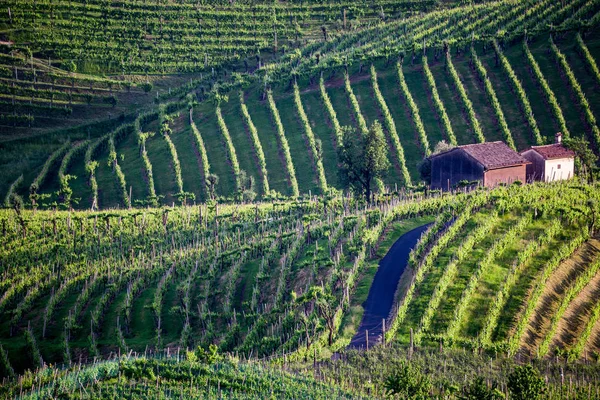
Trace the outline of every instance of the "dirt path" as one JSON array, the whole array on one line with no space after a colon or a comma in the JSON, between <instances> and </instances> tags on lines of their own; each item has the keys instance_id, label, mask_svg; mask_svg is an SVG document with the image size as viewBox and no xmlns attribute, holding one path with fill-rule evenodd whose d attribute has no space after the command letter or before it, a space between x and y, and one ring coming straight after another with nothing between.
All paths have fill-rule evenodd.
<instances>
[{"instance_id":1,"label":"dirt path","mask_svg":"<svg viewBox=\"0 0 600 400\"><path fill-rule=\"evenodd\" d=\"M363 317L360 325L348 348L364 348L367 344L367 339L366 334L368 330L369 346L380 342L383 328L382 324L382 320L388 316L393 305L394 297L400 278L406 267L411 249L415 246L421 235L428 227L431 224L427 224L410 231L401 236L393 245L385 256L380 262L379 267L373 281L366 301L363 305L364 311Z\"/></svg>"},{"instance_id":2,"label":"dirt path","mask_svg":"<svg viewBox=\"0 0 600 400\"><path fill-rule=\"evenodd\" d=\"M587 265L591 262L598 250L594 240L590 240L585 243L575 252L573 256L563 262L556 270L550 279L549 279L542 295L536 306L536 310L529 322L529 327L521 339L521 351L525 354L535 354L536 350L550 327L551 319L552 314L556 311L565 292L569 287L585 269Z\"/></svg>"},{"instance_id":3,"label":"dirt path","mask_svg":"<svg viewBox=\"0 0 600 400\"><path fill-rule=\"evenodd\" d=\"M592 309L600 297L600 274L597 274L589 283L573 300L569 305L563 317L560 321L555 336L554 336L551 348L557 347L566 348L573 346L585 327L588 320ZM600 256L600 239L590 239L590 256L596 259Z\"/></svg>"}]
</instances>

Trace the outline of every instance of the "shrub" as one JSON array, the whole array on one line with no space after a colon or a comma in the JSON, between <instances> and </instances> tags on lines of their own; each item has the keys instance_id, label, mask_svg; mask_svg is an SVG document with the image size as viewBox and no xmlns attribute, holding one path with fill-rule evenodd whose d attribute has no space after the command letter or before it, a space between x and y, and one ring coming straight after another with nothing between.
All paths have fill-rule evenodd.
<instances>
[{"instance_id":1,"label":"shrub","mask_svg":"<svg viewBox=\"0 0 600 400\"><path fill-rule=\"evenodd\" d=\"M535 368L530 365L526 365L522 366L518 366L509 374L507 386L511 394L511 398L518 400L534 400L540 398L546 392L546 385L543 379Z\"/></svg>"},{"instance_id":2,"label":"shrub","mask_svg":"<svg viewBox=\"0 0 600 400\"><path fill-rule=\"evenodd\" d=\"M401 398L410 399L415 399L426 398L431 388L431 382L429 378L422 373L419 367L403 362L397 371L388 377L385 381L384 386L388 395L400 395Z\"/></svg>"}]
</instances>

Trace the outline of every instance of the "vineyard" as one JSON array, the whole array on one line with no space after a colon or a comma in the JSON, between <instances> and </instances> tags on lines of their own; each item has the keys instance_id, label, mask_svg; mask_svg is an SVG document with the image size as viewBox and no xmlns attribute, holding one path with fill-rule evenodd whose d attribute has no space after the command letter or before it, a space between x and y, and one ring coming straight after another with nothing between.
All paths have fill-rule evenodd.
<instances>
[{"instance_id":1,"label":"vineyard","mask_svg":"<svg viewBox=\"0 0 600 400\"><path fill-rule=\"evenodd\" d=\"M314 357L320 359L344 348L355 333L364 299L379 260L399 235L432 221L410 255L409 264L398 287L397 301L386 321L385 341L389 345L475 350L525 357L556 355L569 360L591 359L599 353L600 304L597 297L600 248L593 225L600 215L600 189L572 182L548 185L516 186L452 195L391 199L376 206L364 207L351 198L335 198L297 202L263 203L243 206L206 205L133 211L83 212L9 210L2 212L2 251L1 344L3 377L51 364L64 366L127 354L183 356L190 349L215 343L218 354L231 354L241 359L277 359L292 362ZM109 377L114 375L115 363L97 366Z\"/></svg>"},{"instance_id":2,"label":"vineyard","mask_svg":"<svg viewBox=\"0 0 600 400\"><path fill-rule=\"evenodd\" d=\"M385 398L410 381L414 398L537 398L514 394L531 365L545 388L544 398L600 399L598 365L600 358L600 187L597 182L600 151L600 0L503 0L470 2L447 0L297 1L9 0L0 11L0 366L0 397L13 398L233 398ZM460 183L447 190L430 190L427 173L429 157L454 146L499 141L518 152L554 142L557 136L576 154L574 179L547 183L518 181L489 188ZM368 188L351 164L352 146L362 142L378 145L359 154L368 161ZM383 275L390 264L396 275ZM374 321L373 300L380 306Z\"/></svg>"},{"instance_id":3,"label":"vineyard","mask_svg":"<svg viewBox=\"0 0 600 400\"><path fill-rule=\"evenodd\" d=\"M578 1L552 5L504 2L446 9L362 29L302 47L248 73L224 67L171 91L171 86L160 94L144 93L144 81L133 84L124 81L97 81L103 90L144 99L155 111L122 114L109 125L78 128L68 135L73 142L88 140L88 150L65 160L65 173L74 177L67 184L74 201L66 204L61 193L58 176L59 160L53 160L47 149L59 149L66 136L53 134L44 148L24 138L4 145L10 155L16 147L26 146L28 157L18 161L7 155L6 165L12 165L0 182L4 198L14 191L28 198L28 185L42 173L36 194L44 195L40 207L61 204L78 208L125 208L138 205L207 200L213 198L232 201L247 198L245 191L263 199L326 193L331 189L344 190L337 168L342 126L356 125L363 131L376 120L382 123L388 144L390 168L383 182L391 191L419 183L418 164L441 140L457 145L502 139L516 150L551 142L556 132L588 140L597 153L600 138L596 120L600 80L596 61L600 50L600 37L591 24L600 10L598 2ZM519 16L520 28L508 36L497 29L524 9L529 11ZM383 44L382 39L393 30L403 30L412 47L405 40ZM211 173L219 178L212 189L204 183ZM552 35L541 29L550 22L559 27ZM67 93L62 101L79 101ZM126 127L135 124L135 132Z\"/></svg>"}]
</instances>

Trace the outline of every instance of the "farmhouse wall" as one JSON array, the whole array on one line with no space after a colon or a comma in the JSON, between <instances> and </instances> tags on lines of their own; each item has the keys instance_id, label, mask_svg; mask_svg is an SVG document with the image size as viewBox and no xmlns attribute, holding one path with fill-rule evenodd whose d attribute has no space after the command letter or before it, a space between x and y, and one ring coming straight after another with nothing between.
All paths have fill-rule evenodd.
<instances>
[{"instance_id":1,"label":"farmhouse wall","mask_svg":"<svg viewBox=\"0 0 600 400\"><path fill-rule=\"evenodd\" d=\"M485 172L484 176L484 180L483 184L487 187L492 187L496 186L500 184L510 184L518 180L524 183L526 182L526 165L518 165L515 166L490 170Z\"/></svg>"},{"instance_id":2,"label":"farmhouse wall","mask_svg":"<svg viewBox=\"0 0 600 400\"><path fill-rule=\"evenodd\" d=\"M574 174L574 158L563 158L559 159L546 160L545 165L544 181L548 182L560 180L564 180L572 178Z\"/></svg>"},{"instance_id":3,"label":"farmhouse wall","mask_svg":"<svg viewBox=\"0 0 600 400\"><path fill-rule=\"evenodd\" d=\"M529 150L522 153L522 156L532 163L527 165L526 172L527 181L530 182L536 180L540 180L544 176L545 160L540 154L533 150Z\"/></svg>"},{"instance_id":4,"label":"farmhouse wall","mask_svg":"<svg viewBox=\"0 0 600 400\"><path fill-rule=\"evenodd\" d=\"M478 180L482 182L484 168L472 158L459 149L435 156L431 161L431 189L437 189L448 190L448 187L452 188L459 182L463 180L472 181Z\"/></svg>"}]
</instances>

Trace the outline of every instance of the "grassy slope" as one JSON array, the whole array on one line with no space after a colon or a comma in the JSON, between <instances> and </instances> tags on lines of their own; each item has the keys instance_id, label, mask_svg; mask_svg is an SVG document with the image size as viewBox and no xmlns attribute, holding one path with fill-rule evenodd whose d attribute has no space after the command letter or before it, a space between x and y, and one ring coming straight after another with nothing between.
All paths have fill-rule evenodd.
<instances>
[{"instance_id":1,"label":"grassy slope","mask_svg":"<svg viewBox=\"0 0 600 400\"><path fill-rule=\"evenodd\" d=\"M170 137L176 148L180 164L184 191L194 193L196 197L196 202L202 199L204 185L197 157L195 151L195 145L193 136L186 112L182 112L182 115L174 121L173 132Z\"/></svg>"},{"instance_id":2,"label":"grassy slope","mask_svg":"<svg viewBox=\"0 0 600 400\"><path fill-rule=\"evenodd\" d=\"M325 110L321 97L318 86L314 86L305 88L301 95L306 114L309 120L316 139L320 139L324 156L323 159L323 165L328 185L337 188L341 188L337 171L336 138L333 127L328 115Z\"/></svg>"},{"instance_id":3,"label":"grassy slope","mask_svg":"<svg viewBox=\"0 0 600 400\"><path fill-rule=\"evenodd\" d=\"M312 154L306 138L303 126L299 116L294 102L293 93L289 92L283 93L279 92L274 93L275 101L290 149L291 157L296 172L296 176L300 193L306 193L310 190L314 193L318 191L318 186L316 169Z\"/></svg>"},{"instance_id":4,"label":"grassy slope","mask_svg":"<svg viewBox=\"0 0 600 400\"><path fill-rule=\"evenodd\" d=\"M353 91L360 105L361 112L369 127L377 120L384 128L383 116L382 116L374 94L368 69L364 68L363 74L359 76L355 76L352 83ZM383 181L389 186L393 187L394 183L399 181L399 175L394 166L393 160L394 160L391 146L388 150L387 156L391 164L387 174Z\"/></svg>"},{"instance_id":5,"label":"grassy slope","mask_svg":"<svg viewBox=\"0 0 600 400\"><path fill-rule=\"evenodd\" d=\"M405 101L400 91L394 62L376 61L380 87L393 117L404 149L408 168L413 180L418 181L417 166L422 157L419 141ZM286 168L279 151L277 137L267 104L261 100L262 88L254 84L246 93L246 100L264 150L271 187L285 194L290 194ZM275 88L274 94L282 119L302 192L316 191L317 187L313 163L295 107L291 91L286 87ZM530 43L530 47L558 100L571 131L575 136L589 133L578 104L548 50L547 36L539 36ZM504 73L495 64L495 57L489 48L484 55L481 45L476 45L479 56L486 67L517 145L521 149L533 143L531 133ZM306 79L300 81L303 104L316 136L322 143L324 164L328 183L339 186L333 134L316 85L308 86ZM212 170L221 180L217 190L220 195L231 195L234 185L232 170L224 156L226 152L214 115L214 106L205 103L196 108L196 121L205 141ZM530 72L524 59L521 44L517 42L506 47L505 53L526 90L542 134L549 142L558 128L534 76ZM453 50L453 60L471 99L487 140L502 140L496 118L483 86L470 66L468 54L455 55ZM417 105L432 147L444 137L422 71L420 58L416 57L415 66L405 61L404 70L408 86ZM429 56L430 66L459 143L473 143L475 139L444 66L444 61L436 61L430 49ZM258 181L259 175L257 164L239 108L237 96L231 94L229 103L222 104L223 114L231 134L241 167ZM148 142L149 156L153 164L157 193L167 196L163 203L171 204L175 183L169 155L165 144L157 136ZM600 114L598 85L575 48L574 37L570 34L557 43L567 57L596 115ZM196 166L191 167L193 157L187 124L175 122L173 139L180 155L185 189L199 195L203 190L200 176ZM140 163L134 138L128 138L116 147L125 158L120 164L136 199L145 197L145 182L141 183ZM351 66L350 71L353 89L359 101L363 115L369 123L381 117L373 95L367 67L358 75L358 66ZM355 125L353 112L344 89L342 71L337 71L334 76L325 73L326 86L341 125ZM101 165L98 171L101 206L117 206L121 200L109 168ZM6 189L16 176L11 172L19 168L11 161L17 154L7 148L0 161L13 167L0 184ZM89 189L83 179L73 182L74 196L82 198L82 207L89 206ZM592 32L584 40L596 60L600 59L600 34ZM41 167L30 168L19 191L26 196L26 189ZM24 163L41 165L45 159L41 150L35 157L29 148ZM72 168L75 174L84 177L82 158L77 158ZM385 183L392 185L398 181L396 168L393 164ZM106 158L105 149L98 157L101 164ZM93 137L103 129L96 128L91 131ZM50 182L47 191L52 191L56 185Z\"/></svg>"},{"instance_id":6,"label":"grassy slope","mask_svg":"<svg viewBox=\"0 0 600 400\"><path fill-rule=\"evenodd\" d=\"M408 87L418 108L430 146L432 150L439 141L444 140L448 141L441 125L437 119L437 113L430 93L428 84L421 65L416 65L412 68L405 64L404 69L405 79Z\"/></svg>"},{"instance_id":7,"label":"grassy slope","mask_svg":"<svg viewBox=\"0 0 600 400\"><path fill-rule=\"evenodd\" d=\"M235 189L235 180L232 168L226 156L227 152L223 136L220 131L218 125L214 106L206 102L194 108L194 120L202 135L205 145L208 159L212 173L216 174L219 178L219 182L216 189L217 194L225 196L232 194Z\"/></svg>"},{"instance_id":8,"label":"grassy slope","mask_svg":"<svg viewBox=\"0 0 600 400\"><path fill-rule=\"evenodd\" d=\"M493 141L502 140L502 134L498 125L494 111L488 98L483 84L479 79L476 71L469 64L469 55L462 54L458 56L453 54L453 63L461 79L474 108L486 141Z\"/></svg>"},{"instance_id":9,"label":"grassy slope","mask_svg":"<svg viewBox=\"0 0 600 400\"><path fill-rule=\"evenodd\" d=\"M271 189L286 195L291 194L291 186L289 185L287 171L284 159L279 150L277 134L273 124L269 108L266 100L262 102L261 97L262 92L258 89L245 94L247 95L245 99L248 110L253 122L257 129L259 139L263 148L269 179L269 184Z\"/></svg>"},{"instance_id":10,"label":"grassy slope","mask_svg":"<svg viewBox=\"0 0 600 400\"><path fill-rule=\"evenodd\" d=\"M257 159L254 152L250 133L246 130L245 123L241 114L238 96L231 95L227 109L223 109L223 117L228 128L234 147L235 147L240 169L246 171L247 175L253 177L255 182L255 190L257 194L262 195L262 189L260 171Z\"/></svg>"},{"instance_id":11,"label":"grassy slope","mask_svg":"<svg viewBox=\"0 0 600 400\"><path fill-rule=\"evenodd\" d=\"M139 148L136 135L132 133L129 135L120 143L116 147L119 164L126 179L128 192L130 187L132 188L132 203L135 204L135 200L144 200L149 194L148 190L145 170L142 158L139 152ZM123 155L125 159L121 160L121 155Z\"/></svg>"},{"instance_id":12,"label":"grassy slope","mask_svg":"<svg viewBox=\"0 0 600 400\"><path fill-rule=\"evenodd\" d=\"M408 111L404 105L396 71L394 69L393 63L391 63L386 70L379 70L379 86L394 121L399 139L404 151L407 168L413 181L418 181L418 164L422 159L422 153L416 132L409 116Z\"/></svg>"},{"instance_id":13,"label":"grassy slope","mask_svg":"<svg viewBox=\"0 0 600 400\"><path fill-rule=\"evenodd\" d=\"M171 204L175 201L173 194L178 192L175 175L172 165L172 160L167 143L158 131L153 137L147 140L146 147L149 159L153 167L153 172L156 194L165 197L160 201L164 204Z\"/></svg>"}]
</instances>

